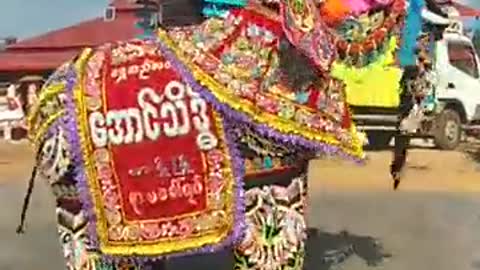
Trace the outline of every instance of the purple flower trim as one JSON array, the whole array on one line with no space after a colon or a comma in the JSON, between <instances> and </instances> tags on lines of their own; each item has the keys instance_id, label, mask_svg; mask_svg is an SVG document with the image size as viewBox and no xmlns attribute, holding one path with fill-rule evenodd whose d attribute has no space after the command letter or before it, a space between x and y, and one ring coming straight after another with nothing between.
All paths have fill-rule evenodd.
<instances>
[{"instance_id":1,"label":"purple flower trim","mask_svg":"<svg viewBox=\"0 0 480 270\"><path fill-rule=\"evenodd\" d=\"M173 66L187 84L191 86L194 91L198 93L219 112L234 122L246 123L248 125L259 134L283 143L298 145L317 152L318 153L325 153L328 155L334 155L334 154L346 159L352 160L358 163L363 163L362 159L351 155L345 152L339 147L320 142L309 140L301 136L292 134L284 134L265 124L256 123L247 115L232 108L228 105L219 101L211 92L211 91L200 84L195 78L192 73L175 55L160 39L157 43L164 56Z\"/></svg>"},{"instance_id":2,"label":"purple flower trim","mask_svg":"<svg viewBox=\"0 0 480 270\"><path fill-rule=\"evenodd\" d=\"M48 128L43 137L46 138L50 138L58 133L58 130L62 127L61 124L61 120L63 116L53 122Z\"/></svg>"},{"instance_id":3,"label":"purple flower trim","mask_svg":"<svg viewBox=\"0 0 480 270\"><path fill-rule=\"evenodd\" d=\"M66 76L65 114L62 118L62 125L66 134L66 138L70 146L70 151L72 159L72 163L74 168L74 177L79 196L81 201L82 207L88 221L88 236L91 247L95 249L99 249L98 235L96 229L96 216L94 210L93 200L90 193L87 180L79 135L79 131L76 124L78 120L74 98L74 89L77 79L77 75L72 64L68 69Z\"/></svg>"},{"instance_id":4,"label":"purple flower trim","mask_svg":"<svg viewBox=\"0 0 480 270\"><path fill-rule=\"evenodd\" d=\"M244 234L245 230L245 210L246 206L245 201L245 192L244 185L245 169L244 160L241 156L238 148L236 143L238 138L235 135L233 124L230 120L225 117L224 116L223 121L225 138L227 143L232 164L235 181L234 183L236 192L235 197L237 201L235 202L236 210L235 208L234 226L235 226L230 240L231 244L236 245L239 241L243 239Z\"/></svg>"},{"instance_id":5,"label":"purple flower trim","mask_svg":"<svg viewBox=\"0 0 480 270\"><path fill-rule=\"evenodd\" d=\"M74 98L74 89L77 79L77 75L72 65L69 69L66 76L66 96L65 103L66 111L60 123L66 134L66 138L71 148L70 150L74 167L74 174L76 185L82 205L84 211L89 222L88 233L91 247L100 251L98 236L96 229L97 221L94 209L93 199L91 196L87 181L79 135L79 131L76 124L78 120ZM113 264L124 262L129 262L141 265L153 261L202 253L209 253L217 251L236 243L242 238L244 230L244 212L245 208L243 183L244 171L244 165L237 148L235 144L235 139L228 124L224 119L224 130L226 137L226 142L231 159L233 169L234 183L234 187L236 190L236 195L234 223L234 227L231 233L222 243L214 245L209 245L196 249L176 254L160 256L143 256L139 255L123 256L117 256L102 254L101 259L102 263Z\"/></svg>"}]
</instances>

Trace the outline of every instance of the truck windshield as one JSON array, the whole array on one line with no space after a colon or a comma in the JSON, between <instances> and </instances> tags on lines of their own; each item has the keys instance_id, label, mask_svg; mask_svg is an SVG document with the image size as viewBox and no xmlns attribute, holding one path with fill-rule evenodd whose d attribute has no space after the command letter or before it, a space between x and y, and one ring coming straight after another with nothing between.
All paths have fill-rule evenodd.
<instances>
[{"instance_id":1,"label":"truck windshield","mask_svg":"<svg viewBox=\"0 0 480 270\"><path fill-rule=\"evenodd\" d=\"M478 79L479 75L478 67L475 55L475 52L472 47L468 44L457 42L459 43L453 42L448 42L448 55L450 64L456 68L473 77Z\"/></svg>"}]
</instances>

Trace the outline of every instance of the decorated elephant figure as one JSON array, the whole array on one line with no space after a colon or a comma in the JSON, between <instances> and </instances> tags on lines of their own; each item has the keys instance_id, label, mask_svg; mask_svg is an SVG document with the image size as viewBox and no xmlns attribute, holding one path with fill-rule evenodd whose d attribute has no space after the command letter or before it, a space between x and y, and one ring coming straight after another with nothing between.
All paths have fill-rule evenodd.
<instances>
[{"instance_id":1,"label":"decorated elephant figure","mask_svg":"<svg viewBox=\"0 0 480 270\"><path fill-rule=\"evenodd\" d=\"M32 185L37 170L48 181L57 200L57 226L68 270L105 269L160 269L167 258L211 252L230 247L235 254L235 269L302 269L305 252L306 229L305 210L307 195L307 164L318 154L335 154L355 160L363 159L362 144L352 123L345 96L343 83L329 75L330 66L337 55L317 15L317 8L313 1L284 1L278 13L254 3L243 9L232 10L225 19L209 19L200 25L186 28L159 30L158 36L149 40L122 41L84 50L77 58L59 68L45 84L28 118L30 137L36 150L36 166L31 181Z\"/></svg>"}]
</instances>

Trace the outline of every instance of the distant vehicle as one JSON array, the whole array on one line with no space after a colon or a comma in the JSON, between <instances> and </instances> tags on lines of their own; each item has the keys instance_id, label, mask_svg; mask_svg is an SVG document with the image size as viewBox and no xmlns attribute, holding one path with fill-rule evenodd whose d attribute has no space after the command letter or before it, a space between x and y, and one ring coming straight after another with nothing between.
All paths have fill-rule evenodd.
<instances>
[{"instance_id":1,"label":"distant vehicle","mask_svg":"<svg viewBox=\"0 0 480 270\"><path fill-rule=\"evenodd\" d=\"M436 42L434 72L436 76L435 95L438 101L433 113L421 117L418 128L410 136L415 137L433 138L436 146L440 149L450 150L456 148L462 140L462 135L473 136L480 136L480 91L479 58L470 39L462 33L461 25L457 25L446 30L441 41ZM378 98L376 103L362 104L352 104L352 111L359 130L366 132L370 144L378 146L386 146L393 136L398 122L397 111L398 103L392 103L390 99L382 103L384 99ZM381 89L372 89L372 95L385 95ZM398 95L398 90L395 92L390 95Z\"/></svg>"}]
</instances>

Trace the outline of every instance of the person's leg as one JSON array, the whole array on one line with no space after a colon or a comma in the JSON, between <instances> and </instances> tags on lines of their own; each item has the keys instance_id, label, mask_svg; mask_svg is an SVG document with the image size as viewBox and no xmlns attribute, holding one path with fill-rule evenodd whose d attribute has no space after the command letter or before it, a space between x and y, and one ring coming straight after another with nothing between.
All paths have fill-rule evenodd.
<instances>
[{"instance_id":1,"label":"person's leg","mask_svg":"<svg viewBox=\"0 0 480 270\"><path fill-rule=\"evenodd\" d=\"M406 162L407 155L409 143L409 137L399 133L398 132L395 136L393 159L390 168L390 173L394 181L394 189L397 189L400 183L401 179L401 174Z\"/></svg>"},{"instance_id":2,"label":"person's leg","mask_svg":"<svg viewBox=\"0 0 480 270\"><path fill-rule=\"evenodd\" d=\"M235 262L235 269L264 269L279 270L284 269L299 270L303 269L307 228L305 217L305 207L307 195L306 183L307 179L306 172L290 179L285 183L270 183L263 185L256 185L246 188L246 233L244 239L234 248ZM262 179L253 179L252 182L259 181Z\"/></svg>"},{"instance_id":3,"label":"person's leg","mask_svg":"<svg viewBox=\"0 0 480 270\"><path fill-rule=\"evenodd\" d=\"M418 67L414 66L405 68L400 84L403 90L400 95L400 102L397 113L398 117L398 123L396 127L396 132L394 140L394 145L393 158L390 167L390 173L394 182L393 187L397 189L401 180L401 173L405 166L409 143L410 139L404 130L402 130L403 125L402 124L409 115L414 105L412 93L408 85L410 81L415 79L418 74Z\"/></svg>"}]
</instances>

